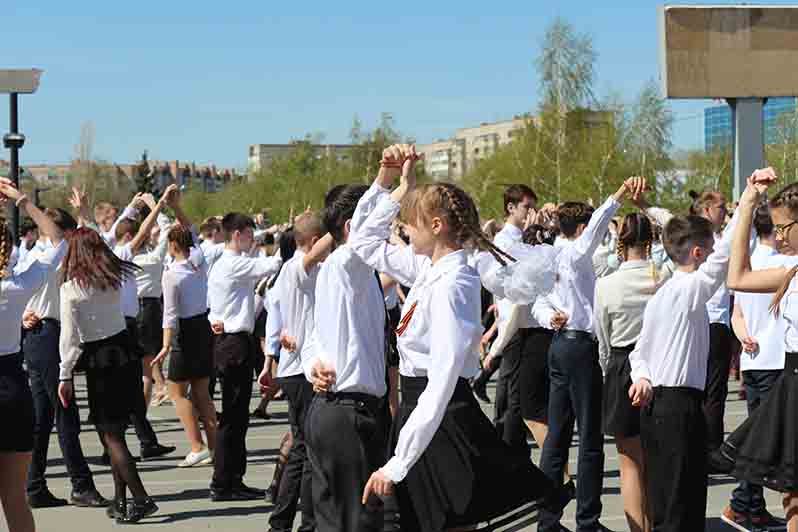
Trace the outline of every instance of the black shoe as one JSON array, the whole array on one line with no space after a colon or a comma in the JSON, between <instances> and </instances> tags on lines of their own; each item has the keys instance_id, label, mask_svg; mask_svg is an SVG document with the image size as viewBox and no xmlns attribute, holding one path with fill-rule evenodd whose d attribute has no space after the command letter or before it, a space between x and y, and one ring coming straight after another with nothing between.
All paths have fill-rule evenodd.
<instances>
[{"instance_id":1,"label":"black shoe","mask_svg":"<svg viewBox=\"0 0 798 532\"><path fill-rule=\"evenodd\" d=\"M248 492L237 489L221 490L211 489L210 496L210 501L215 502L242 501L258 500L263 498L263 495L258 495L252 492Z\"/></svg>"},{"instance_id":2,"label":"black shoe","mask_svg":"<svg viewBox=\"0 0 798 532\"><path fill-rule=\"evenodd\" d=\"M70 502L73 506L80 507L88 507L97 508L109 506L110 502L101 495L96 489L93 488L83 492L72 492L70 498Z\"/></svg>"},{"instance_id":3,"label":"black shoe","mask_svg":"<svg viewBox=\"0 0 798 532\"><path fill-rule=\"evenodd\" d=\"M140 455L142 460L146 460L159 457L170 454L176 450L176 446L165 446L158 444L154 444L156 445L146 447L142 447Z\"/></svg>"},{"instance_id":4,"label":"black shoe","mask_svg":"<svg viewBox=\"0 0 798 532\"><path fill-rule=\"evenodd\" d=\"M111 519L121 519L126 518L127 514L127 503L125 499L115 499L111 503L106 510L106 515Z\"/></svg>"},{"instance_id":5,"label":"black shoe","mask_svg":"<svg viewBox=\"0 0 798 532\"><path fill-rule=\"evenodd\" d=\"M69 502L65 499L56 498L47 488L45 490L34 495L28 495L28 503L31 508L48 508L68 506Z\"/></svg>"},{"instance_id":6,"label":"black shoe","mask_svg":"<svg viewBox=\"0 0 798 532\"><path fill-rule=\"evenodd\" d=\"M234 486L234 490L246 493L254 494L253 495L258 498L264 498L266 494L266 490L250 487L245 485L242 483L235 487Z\"/></svg>"},{"instance_id":7,"label":"black shoe","mask_svg":"<svg viewBox=\"0 0 798 532\"><path fill-rule=\"evenodd\" d=\"M142 519L156 513L159 509L152 499L148 497L144 500L139 502L133 502L127 506L127 515L116 519L117 524L131 524L136 523Z\"/></svg>"},{"instance_id":8,"label":"black shoe","mask_svg":"<svg viewBox=\"0 0 798 532\"><path fill-rule=\"evenodd\" d=\"M558 514L575 498L575 485L572 479L567 483L562 485L548 496L545 501L545 505L548 510L553 513Z\"/></svg>"},{"instance_id":9,"label":"black shoe","mask_svg":"<svg viewBox=\"0 0 798 532\"><path fill-rule=\"evenodd\" d=\"M271 416L264 410L259 408L257 408L252 411L251 416L252 417L264 420L270 420Z\"/></svg>"}]
</instances>

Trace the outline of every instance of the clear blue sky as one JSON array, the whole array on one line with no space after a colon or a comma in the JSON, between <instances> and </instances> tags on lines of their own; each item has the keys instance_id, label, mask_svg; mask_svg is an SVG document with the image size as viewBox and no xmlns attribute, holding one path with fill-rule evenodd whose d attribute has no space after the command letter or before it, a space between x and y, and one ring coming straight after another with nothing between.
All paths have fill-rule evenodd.
<instances>
[{"instance_id":1,"label":"clear blue sky","mask_svg":"<svg viewBox=\"0 0 798 532\"><path fill-rule=\"evenodd\" d=\"M13 15L4 17L0 68L37 67L45 70L39 94L21 97L21 129L29 138L20 158L25 163L64 162L73 157L82 122L93 121L96 132L94 155L118 162L134 161L147 148L152 158L188 160L244 167L249 143L282 143L309 133L323 132L326 142L345 142L355 113L369 126L376 124L382 111L392 112L399 130L424 142L449 136L458 128L534 110L538 102L538 78L533 65L545 27L558 15L593 35L598 56L596 95L618 90L629 102L647 79L658 77L657 2L648 0L580 1L576 0L472 2L443 0L420 2L287 2L228 0L224 2L149 1L121 2L82 0L78 2L48 2L45 10L39 2L13 2ZM680 147L701 147L703 121L698 115L711 101L673 102L676 117L675 144ZM0 98L0 133L8 130L8 104L6 97Z\"/></svg>"}]
</instances>

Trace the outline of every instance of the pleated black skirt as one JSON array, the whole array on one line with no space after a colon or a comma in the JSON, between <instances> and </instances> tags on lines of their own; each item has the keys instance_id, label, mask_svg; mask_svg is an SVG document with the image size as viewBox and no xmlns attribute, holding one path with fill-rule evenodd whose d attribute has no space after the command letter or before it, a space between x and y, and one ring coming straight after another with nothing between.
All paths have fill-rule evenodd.
<instances>
[{"instance_id":1,"label":"pleated black skirt","mask_svg":"<svg viewBox=\"0 0 798 532\"><path fill-rule=\"evenodd\" d=\"M440 426L422 456L396 488L402 530L425 532L439 532L447 528L468 526L491 520L533 501L541 500L554 489L553 483L533 465L528 454L514 451L504 443L480 408L466 379L460 378ZM402 403L392 429L392 450L402 428L417 405L418 398L426 387L427 378L401 376Z\"/></svg>"},{"instance_id":2,"label":"pleated black skirt","mask_svg":"<svg viewBox=\"0 0 798 532\"><path fill-rule=\"evenodd\" d=\"M16 354L0 356L0 417L3 421L6 428L0 435L0 453L11 453L30 452L33 447L34 412L32 395L27 375L23 367L23 354Z\"/></svg>"},{"instance_id":3,"label":"pleated black skirt","mask_svg":"<svg viewBox=\"0 0 798 532\"><path fill-rule=\"evenodd\" d=\"M740 427L731 434L721 448L722 452L734 461L734 468L731 474L738 479L765 486L773 490L783 492L798 492L798 410L798 353L786 353L784 372L774 385L767 398L748 418Z\"/></svg>"},{"instance_id":4,"label":"pleated black skirt","mask_svg":"<svg viewBox=\"0 0 798 532\"><path fill-rule=\"evenodd\" d=\"M180 349L173 352L170 356L168 371L168 379L174 382L182 382L210 377L213 367L213 335L210 324L207 318L207 312L193 317L179 319L178 341Z\"/></svg>"},{"instance_id":5,"label":"pleated black skirt","mask_svg":"<svg viewBox=\"0 0 798 532\"><path fill-rule=\"evenodd\" d=\"M603 431L605 435L620 438L630 438L640 435L640 408L633 406L628 394L631 384L631 369L628 357L634 346L619 348L611 348L609 361L607 365L603 387Z\"/></svg>"},{"instance_id":6,"label":"pleated black skirt","mask_svg":"<svg viewBox=\"0 0 798 532\"><path fill-rule=\"evenodd\" d=\"M131 353L127 330L121 332L108 338L83 344L83 352L82 356L85 361L88 399L91 420L100 431L109 432L117 432L126 428L129 422L130 416L134 411L136 400L141 400L142 389L140 365L141 361L135 354Z\"/></svg>"}]
</instances>

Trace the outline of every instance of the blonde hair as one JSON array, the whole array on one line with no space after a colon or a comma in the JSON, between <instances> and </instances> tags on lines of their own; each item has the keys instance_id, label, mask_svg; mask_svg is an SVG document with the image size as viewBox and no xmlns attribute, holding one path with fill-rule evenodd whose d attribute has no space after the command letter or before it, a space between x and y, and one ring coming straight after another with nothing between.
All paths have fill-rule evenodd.
<instances>
[{"instance_id":1,"label":"blonde hair","mask_svg":"<svg viewBox=\"0 0 798 532\"><path fill-rule=\"evenodd\" d=\"M449 236L456 245L489 252L502 265L515 261L514 258L494 245L482 230L477 209L473 201L465 191L453 184L447 183L423 184L407 195L402 202L400 218L404 223L415 226L420 221L428 224L434 216L444 218L449 229Z\"/></svg>"},{"instance_id":2,"label":"blonde hair","mask_svg":"<svg viewBox=\"0 0 798 532\"><path fill-rule=\"evenodd\" d=\"M6 270L12 254L14 245L14 241L7 223L5 219L0 219L0 279L7 277L10 274Z\"/></svg>"}]
</instances>

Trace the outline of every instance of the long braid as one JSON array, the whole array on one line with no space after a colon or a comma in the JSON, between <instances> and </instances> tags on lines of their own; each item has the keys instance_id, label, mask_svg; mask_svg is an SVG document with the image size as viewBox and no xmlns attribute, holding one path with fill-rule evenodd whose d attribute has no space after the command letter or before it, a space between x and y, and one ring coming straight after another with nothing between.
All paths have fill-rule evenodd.
<instances>
[{"instance_id":1,"label":"long braid","mask_svg":"<svg viewBox=\"0 0 798 532\"><path fill-rule=\"evenodd\" d=\"M516 259L493 244L483 231L479 223L479 217L476 207L470 197L460 188L452 184L444 183L436 185L446 205L444 209L450 216L453 227L453 236L456 242L461 245L471 245L477 249L489 252L500 264L505 265L509 262L515 262Z\"/></svg>"},{"instance_id":2,"label":"long braid","mask_svg":"<svg viewBox=\"0 0 798 532\"><path fill-rule=\"evenodd\" d=\"M0 220L0 279L7 277L11 273L6 271L13 249L13 240L5 220Z\"/></svg>"}]
</instances>

